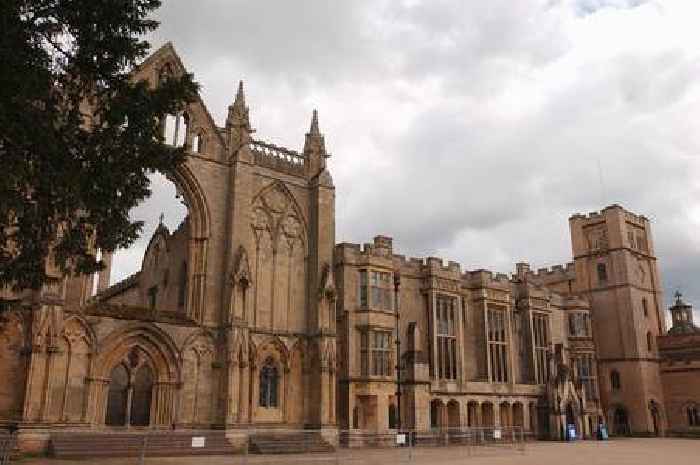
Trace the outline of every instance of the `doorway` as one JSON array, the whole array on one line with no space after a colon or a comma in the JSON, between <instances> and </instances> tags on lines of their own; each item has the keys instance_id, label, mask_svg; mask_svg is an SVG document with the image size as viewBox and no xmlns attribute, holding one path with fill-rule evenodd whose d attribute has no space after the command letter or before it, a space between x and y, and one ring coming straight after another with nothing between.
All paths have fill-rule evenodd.
<instances>
[{"instance_id":1,"label":"doorway","mask_svg":"<svg viewBox=\"0 0 700 465\"><path fill-rule=\"evenodd\" d=\"M150 417L153 386L153 373L149 365L142 365L137 369L132 378L126 366L122 363L118 365L112 370L108 393L107 409L105 421L106 426L133 426L142 427L150 425Z\"/></svg>"}]
</instances>

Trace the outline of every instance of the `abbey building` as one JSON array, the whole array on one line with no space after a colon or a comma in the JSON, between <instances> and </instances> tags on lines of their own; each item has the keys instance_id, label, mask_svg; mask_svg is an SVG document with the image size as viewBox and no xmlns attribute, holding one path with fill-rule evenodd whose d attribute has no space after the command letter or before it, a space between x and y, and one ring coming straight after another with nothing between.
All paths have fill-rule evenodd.
<instances>
[{"instance_id":1,"label":"abbey building","mask_svg":"<svg viewBox=\"0 0 700 465\"><path fill-rule=\"evenodd\" d=\"M220 429L233 439L245 437L247 431L315 429L332 443L340 430L380 430L518 426L534 437L560 439L567 424L589 438L605 423L613 434L683 434L697 431L700 392L689 387L700 380L700 338L680 297L668 332L649 220L614 205L596 213L570 217L573 263L537 271L519 262L510 276L466 268L431 257L419 259L400 256L391 237L379 236L367 244L335 244L335 188L326 163L327 153L315 111L301 151L276 146L258 138L251 125L241 84L222 127L216 124L201 101L193 102L182 114L166 116L162 126L168 143L185 145L191 149L186 161L171 177L187 206L189 215L174 232L161 225L151 238L139 272L109 287L109 267L98 276L56 279L36 294L1 293L4 311L0 327L0 423L18 425L24 449L43 449L57 431L98 431L156 429L188 430ZM185 69L169 43L146 60L134 75L155 85L169 73L181 73Z\"/></svg>"}]
</instances>

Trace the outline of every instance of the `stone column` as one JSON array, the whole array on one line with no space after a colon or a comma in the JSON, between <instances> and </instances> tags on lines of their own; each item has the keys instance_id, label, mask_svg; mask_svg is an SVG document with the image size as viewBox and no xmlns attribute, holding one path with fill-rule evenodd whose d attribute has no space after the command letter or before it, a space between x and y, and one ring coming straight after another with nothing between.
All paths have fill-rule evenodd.
<instances>
[{"instance_id":1,"label":"stone column","mask_svg":"<svg viewBox=\"0 0 700 465\"><path fill-rule=\"evenodd\" d=\"M522 427L523 431L529 432L530 430L530 404L527 402L523 402L522 405Z\"/></svg>"},{"instance_id":2,"label":"stone column","mask_svg":"<svg viewBox=\"0 0 700 465\"><path fill-rule=\"evenodd\" d=\"M49 417L52 399L51 394L55 380L53 374L53 368L55 361L55 355L59 352L60 348L53 346L48 346L46 353L46 360L44 380L44 386L42 392L42 401L40 417L42 422L46 422L49 421Z\"/></svg>"}]
</instances>

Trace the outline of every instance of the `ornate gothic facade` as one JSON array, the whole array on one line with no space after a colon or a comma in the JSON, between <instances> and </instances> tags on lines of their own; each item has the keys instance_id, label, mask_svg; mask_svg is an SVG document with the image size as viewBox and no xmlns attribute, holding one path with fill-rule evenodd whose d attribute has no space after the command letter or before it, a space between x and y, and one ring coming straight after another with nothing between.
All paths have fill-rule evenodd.
<instances>
[{"instance_id":1,"label":"ornate gothic facade","mask_svg":"<svg viewBox=\"0 0 700 465\"><path fill-rule=\"evenodd\" d=\"M249 429L315 428L332 440L338 428L384 431L400 427L421 429L470 426L518 426L541 437L560 438L565 424L574 423L583 434L592 435L600 422L609 424L614 433L661 433L682 423L684 413L700 402L697 393L682 392L664 376L680 376L670 360L662 371L657 337L666 333L659 276L648 220L615 205L588 216L574 215L570 220L574 263L535 272L521 262L511 276L467 269L435 258L409 259L394 253L392 239L380 235L369 245L334 244L334 186L326 164L327 154L315 111L301 153L254 138L241 85L222 128L216 125L201 100L162 122L167 142L189 146L187 161L170 176L188 209L188 216L174 232L160 225L148 245L139 273L109 287L109 267L98 276L62 278L59 274L40 292L17 295L4 290L0 340L0 422L19 425L24 449L44 449L53 431L156 428L181 430L220 428L244 436ZM133 76L156 85L165 74L185 72L170 43L146 60ZM697 352L700 342L686 336L682 353ZM663 399L674 388L672 406ZM396 365L401 366L398 391Z\"/></svg>"}]
</instances>

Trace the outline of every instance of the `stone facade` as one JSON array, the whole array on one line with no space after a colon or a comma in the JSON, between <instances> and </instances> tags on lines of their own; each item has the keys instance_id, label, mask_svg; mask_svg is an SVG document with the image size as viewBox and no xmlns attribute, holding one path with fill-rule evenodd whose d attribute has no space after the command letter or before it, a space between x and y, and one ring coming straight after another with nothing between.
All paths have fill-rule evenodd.
<instances>
[{"instance_id":1,"label":"stone facade","mask_svg":"<svg viewBox=\"0 0 700 465\"><path fill-rule=\"evenodd\" d=\"M698 376L694 370L662 369L658 346L667 340L663 307L659 275L649 221L615 205L588 215L573 214L570 221L573 263L533 272L527 263L518 263L510 276L479 270L465 271L456 263L444 264L439 258L409 259L394 253L392 239L378 235L371 244L338 244L335 255L336 281L338 288L339 418L341 427L384 430L400 426L421 429L465 426L500 427L517 426L542 438L563 438L565 425L574 424L582 435L591 437L602 423L614 434L662 435L682 422L681 410L698 402L692 389L671 380L673 376ZM665 402L664 391L678 391L684 406ZM395 342L400 346L401 388L397 391ZM698 339L686 340L684 351L697 359ZM395 415L401 401L401 418Z\"/></svg>"},{"instance_id":2,"label":"stone facade","mask_svg":"<svg viewBox=\"0 0 700 465\"><path fill-rule=\"evenodd\" d=\"M98 275L66 278L51 270L52 279L40 292L0 293L3 308L0 330L0 423L19 425L21 446L26 450L43 450L53 431L135 429L226 429L234 437L244 437L250 430L315 428L332 439L339 428L385 431L400 427L421 429L472 426L517 426L542 438L560 438L567 423L589 437L601 422L609 424L614 433L663 434L667 427L679 429L684 415L700 398L680 383L697 379L696 359L700 344L695 335L665 336L660 280L648 221L617 206L570 218L573 263L533 272L522 262L510 276L479 270L463 270L459 264L434 258L409 259L395 253L391 237L379 236L366 245L335 244L334 186L326 164L327 154L315 111L300 153L254 138L241 83L223 127L217 126L201 100L191 104L179 115L168 115L162 123L167 143L188 146L187 162L169 176L189 210L184 222L172 232L161 224L150 240L139 272L109 287L110 255L103 256L108 267ZM154 85L170 73L184 73L184 67L169 43L146 60L133 75ZM676 359L681 352L686 363L681 370ZM401 366L400 388L397 392L397 365Z\"/></svg>"},{"instance_id":3,"label":"stone facade","mask_svg":"<svg viewBox=\"0 0 700 465\"><path fill-rule=\"evenodd\" d=\"M694 325L692 306L682 301L682 296L678 292L675 304L671 309L672 319L672 326L667 333L658 339L658 348L661 359L661 374L665 399L666 413L671 434L675 435L700 437L700 328Z\"/></svg>"}]
</instances>

